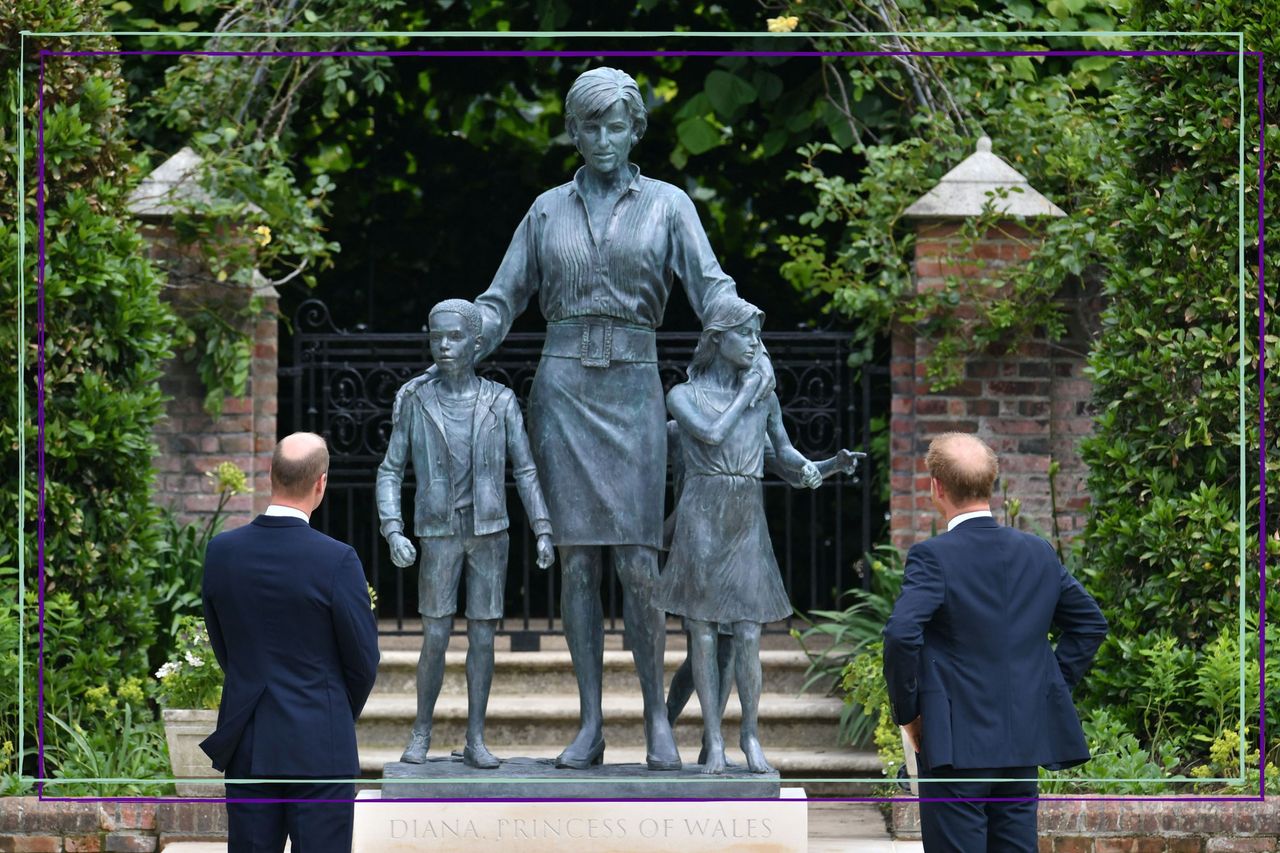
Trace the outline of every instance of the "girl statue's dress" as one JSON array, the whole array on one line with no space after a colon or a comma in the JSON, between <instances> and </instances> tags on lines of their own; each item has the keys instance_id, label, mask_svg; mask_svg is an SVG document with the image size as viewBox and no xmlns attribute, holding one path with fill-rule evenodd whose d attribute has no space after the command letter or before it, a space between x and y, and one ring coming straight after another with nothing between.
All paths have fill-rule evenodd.
<instances>
[{"instance_id":1,"label":"girl statue's dress","mask_svg":"<svg viewBox=\"0 0 1280 853\"><path fill-rule=\"evenodd\" d=\"M685 432L680 435L685 478L675 514L676 521L668 559L655 590L654 604L659 608L687 618L722 623L744 621L764 624L789 617L792 611L770 541L763 505L762 479L770 419L781 419L781 408L774 394L743 412L719 444L708 444ZM729 406L736 391L715 389L696 381L688 383L697 406L704 415L715 418Z\"/></svg>"}]
</instances>

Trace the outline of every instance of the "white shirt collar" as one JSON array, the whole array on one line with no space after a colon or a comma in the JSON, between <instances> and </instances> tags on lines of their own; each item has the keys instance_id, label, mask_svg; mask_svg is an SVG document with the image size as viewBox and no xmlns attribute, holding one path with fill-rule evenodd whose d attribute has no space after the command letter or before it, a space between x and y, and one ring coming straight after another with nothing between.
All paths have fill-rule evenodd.
<instances>
[{"instance_id":1,"label":"white shirt collar","mask_svg":"<svg viewBox=\"0 0 1280 853\"><path fill-rule=\"evenodd\" d=\"M948 524L948 531L952 530L960 524L971 519L982 517L993 517L993 513L989 510L978 510L960 514L951 519Z\"/></svg>"},{"instance_id":2,"label":"white shirt collar","mask_svg":"<svg viewBox=\"0 0 1280 853\"><path fill-rule=\"evenodd\" d=\"M291 517L299 519L309 523L309 515L298 509L281 505L271 504L264 510L264 515L268 516L287 517Z\"/></svg>"}]
</instances>

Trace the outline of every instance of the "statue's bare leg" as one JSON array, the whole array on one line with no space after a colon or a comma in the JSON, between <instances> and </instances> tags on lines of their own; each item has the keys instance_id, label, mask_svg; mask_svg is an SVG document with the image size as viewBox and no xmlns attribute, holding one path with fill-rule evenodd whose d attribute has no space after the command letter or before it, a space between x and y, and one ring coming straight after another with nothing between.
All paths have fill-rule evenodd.
<instances>
[{"instance_id":1,"label":"statue's bare leg","mask_svg":"<svg viewBox=\"0 0 1280 853\"><path fill-rule=\"evenodd\" d=\"M425 763L429 748L435 705L442 687L445 665L445 655L449 641L453 620L452 616L438 617L423 616L423 642L416 673L417 709L409 744L401 757L401 761L412 763Z\"/></svg>"},{"instance_id":2,"label":"statue's bare leg","mask_svg":"<svg viewBox=\"0 0 1280 853\"><path fill-rule=\"evenodd\" d=\"M468 620L468 650L466 660L466 672L468 699L468 721L464 759L468 765L483 769L497 768L501 762L487 749L484 740L484 724L494 669L494 637L498 620Z\"/></svg>"},{"instance_id":3,"label":"statue's bare leg","mask_svg":"<svg viewBox=\"0 0 1280 853\"><path fill-rule=\"evenodd\" d=\"M657 579L657 550L646 546L626 545L611 547L613 564L624 591L624 622L627 639L632 649L643 697L646 741L646 763L651 770L675 770L681 768L681 761L667 716L667 708L664 699L664 662L666 614L652 605L653 590Z\"/></svg>"},{"instance_id":4,"label":"statue's bare leg","mask_svg":"<svg viewBox=\"0 0 1280 853\"><path fill-rule=\"evenodd\" d=\"M679 717L694 691L692 668L692 639L690 633L686 632L690 652L673 675L667 694L667 707L668 721L673 730ZM734 645L730 637L726 637L717 643L716 651L717 665L719 673L719 708L722 721L734 681ZM705 740L696 763L705 764L707 750ZM726 757L725 766L731 768L738 765Z\"/></svg>"},{"instance_id":5,"label":"statue's bare leg","mask_svg":"<svg viewBox=\"0 0 1280 853\"><path fill-rule=\"evenodd\" d=\"M561 613L580 697L580 728L576 737L557 759L556 766L580 769L602 762L604 749L602 710L603 648L603 612L600 595L600 585L602 573L602 549L598 546L563 546L559 548L561 564Z\"/></svg>"},{"instance_id":6,"label":"statue's bare leg","mask_svg":"<svg viewBox=\"0 0 1280 853\"><path fill-rule=\"evenodd\" d=\"M734 623L734 637L737 683L742 710L740 745L746 756L749 770L754 773L769 773L773 769L766 761L758 737L758 712L762 683L762 675L760 659L760 644L761 624L752 622L741 621Z\"/></svg>"},{"instance_id":7,"label":"statue's bare leg","mask_svg":"<svg viewBox=\"0 0 1280 853\"><path fill-rule=\"evenodd\" d=\"M693 679L703 713L703 755L700 761L703 774L719 774L724 772L725 766L724 743L721 728L722 713L718 701L720 691L716 649L719 641L715 624L710 622L689 619L690 645L689 656L692 662Z\"/></svg>"}]
</instances>

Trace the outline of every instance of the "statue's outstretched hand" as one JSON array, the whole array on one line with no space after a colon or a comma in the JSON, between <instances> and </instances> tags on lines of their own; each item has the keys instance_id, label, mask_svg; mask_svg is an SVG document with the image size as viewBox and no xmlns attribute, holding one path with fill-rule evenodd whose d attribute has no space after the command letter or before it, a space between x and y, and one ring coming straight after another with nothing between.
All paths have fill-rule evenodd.
<instances>
[{"instance_id":1,"label":"statue's outstretched hand","mask_svg":"<svg viewBox=\"0 0 1280 853\"><path fill-rule=\"evenodd\" d=\"M846 449L840 449L836 456L836 468L842 473L849 475L856 473L860 463L866 456L866 453L856 452Z\"/></svg>"},{"instance_id":2,"label":"statue's outstretched hand","mask_svg":"<svg viewBox=\"0 0 1280 853\"><path fill-rule=\"evenodd\" d=\"M537 559L537 564L540 569L547 570L554 562L554 546L551 536L547 534L542 534L537 537L536 547Z\"/></svg>"},{"instance_id":3,"label":"statue's outstretched hand","mask_svg":"<svg viewBox=\"0 0 1280 853\"><path fill-rule=\"evenodd\" d=\"M401 568L406 568L412 566L416 559L416 549L410 540L401 533L391 533L388 539L393 564Z\"/></svg>"}]
</instances>

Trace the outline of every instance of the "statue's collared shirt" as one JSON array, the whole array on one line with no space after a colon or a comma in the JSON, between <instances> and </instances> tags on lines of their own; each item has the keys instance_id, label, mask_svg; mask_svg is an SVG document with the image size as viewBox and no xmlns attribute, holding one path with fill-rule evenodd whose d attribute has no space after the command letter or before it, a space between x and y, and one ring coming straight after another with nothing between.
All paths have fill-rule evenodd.
<instances>
[{"instance_id":1,"label":"statue's collared shirt","mask_svg":"<svg viewBox=\"0 0 1280 853\"><path fill-rule=\"evenodd\" d=\"M679 278L698 317L719 295L737 295L733 280L721 270L689 196L673 185L641 176L638 168L631 164L632 178L626 190L615 203L603 233L594 235L581 189L582 169L573 180L539 195L519 225L491 285L476 301L485 316L484 340L490 349L505 337L515 317L522 312L537 292L541 311L548 323L584 316L603 316L652 330L661 324L674 278Z\"/></svg>"}]
</instances>

